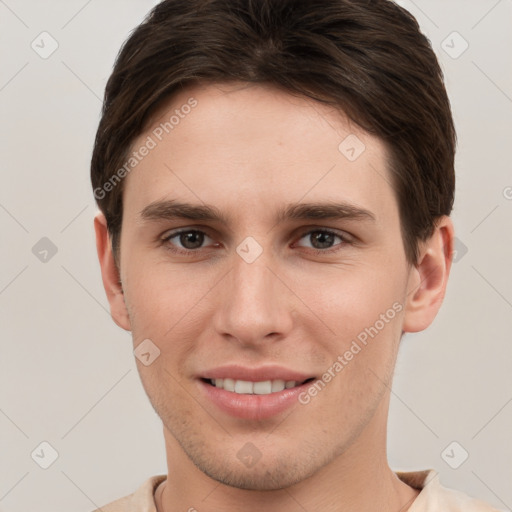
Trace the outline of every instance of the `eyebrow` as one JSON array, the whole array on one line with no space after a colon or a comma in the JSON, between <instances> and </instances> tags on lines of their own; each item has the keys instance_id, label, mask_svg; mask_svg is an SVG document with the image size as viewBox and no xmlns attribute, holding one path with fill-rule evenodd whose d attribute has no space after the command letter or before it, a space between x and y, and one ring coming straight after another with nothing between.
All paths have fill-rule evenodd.
<instances>
[{"instance_id":1,"label":"eyebrow","mask_svg":"<svg viewBox=\"0 0 512 512\"><path fill-rule=\"evenodd\" d=\"M276 223L288 220L365 220L376 221L375 215L371 211L346 202L311 202L309 203L291 203L277 211ZM198 221L215 221L225 224L229 224L229 217L212 205L200 204L192 204L170 199L152 202L140 211L140 216L143 221L166 221L178 219L184 219Z\"/></svg>"}]
</instances>

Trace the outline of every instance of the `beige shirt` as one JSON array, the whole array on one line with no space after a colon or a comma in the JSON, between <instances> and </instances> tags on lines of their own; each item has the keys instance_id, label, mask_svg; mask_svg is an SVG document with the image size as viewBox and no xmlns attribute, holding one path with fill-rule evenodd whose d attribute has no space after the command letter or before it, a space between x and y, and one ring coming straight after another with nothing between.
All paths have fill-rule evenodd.
<instances>
[{"instance_id":1,"label":"beige shirt","mask_svg":"<svg viewBox=\"0 0 512 512\"><path fill-rule=\"evenodd\" d=\"M445 488L439 482L438 473L434 470L411 472L396 472L397 476L404 482L413 488L421 490L408 512L498 512L498 510L483 502L475 499L461 492ZM137 491L130 495L115 501L93 512L157 512L154 496L154 492L159 484L166 479L166 475L159 475L150 478L141 485Z\"/></svg>"}]
</instances>

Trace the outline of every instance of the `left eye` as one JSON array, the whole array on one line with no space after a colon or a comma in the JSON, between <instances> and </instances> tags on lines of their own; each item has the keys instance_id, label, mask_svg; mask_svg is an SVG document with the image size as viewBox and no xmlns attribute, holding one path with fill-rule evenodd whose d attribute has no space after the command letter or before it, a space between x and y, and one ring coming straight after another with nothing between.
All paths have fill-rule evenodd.
<instances>
[{"instance_id":1,"label":"left eye","mask_svg":"<svg viewBox=\"0 0 512 512\"><path fill-rule=\"evenodd\" d=\"M313 249L320 250L325 250L332 249L335 239L338 238L343 243L337 245L341 245L346 241L343 236L334 232L328 230L324 230L316 229L317 230L312 230L302 236L301 239L310 239L312 243L309 247Z\"/></svg>"}]
</instances>

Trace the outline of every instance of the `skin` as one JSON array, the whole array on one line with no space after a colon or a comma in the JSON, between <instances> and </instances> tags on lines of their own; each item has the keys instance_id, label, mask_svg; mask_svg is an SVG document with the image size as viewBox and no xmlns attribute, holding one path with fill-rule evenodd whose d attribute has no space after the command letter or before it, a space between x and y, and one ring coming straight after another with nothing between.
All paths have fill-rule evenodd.
<instances>
[{"instance_id":1,"label":"skin","mask_svg":"<svg viewBox=\"0 0 512 512\"><path fill-rule=\"evenodd\" d=\"M160 356L148 367L136 360L143 386L163 425L169 476L157 493L158 511L261 511L265 506L277 511L406 511L419 492L400 481L387 464L386 433L391 381L402 332L420 332L433 322L444 297L451 264L454 232L450 217L441 217L431 238L420 245L420 259L414 267L406 262L397 203L389 181L386 146L330 107L262 85L217 84L186 89L161 108L146 131L132 146L137 149L157 126L192 96L199 104L125 177L123 199L124 206L119 269L115 264L105 220L100 212L95 219L98 254L105 288L115 323L133 334L134 347L149 337L160 349ZM230 362L255 367L272 362L319 378L350 346L352 341L397 302L403 309L306 405L297 404L283 413L265 420L237 419L220 410L200 393L196 374ZM327 201L347 202L372 212L376 220L287 220L277 224L274 212L290 202ZM180 220L143 221L141 212L150 202L169 199L216 206L230 222ZM162 242L162 238L178 228L193 228L206 234L201 246L184 245L178 237ZM354 133L367 148L353 163L338 150L339 143ZM256 239L264 252L250 265L235 250L248 235ZM258 462L248 469L236 455L249 442L262 454ZM333 237L329 246L321 245L308 233L312 228L333 230L346 238ZM188 251L189 256L173 253L169 247Z\"/></svg>"}]
</instances>

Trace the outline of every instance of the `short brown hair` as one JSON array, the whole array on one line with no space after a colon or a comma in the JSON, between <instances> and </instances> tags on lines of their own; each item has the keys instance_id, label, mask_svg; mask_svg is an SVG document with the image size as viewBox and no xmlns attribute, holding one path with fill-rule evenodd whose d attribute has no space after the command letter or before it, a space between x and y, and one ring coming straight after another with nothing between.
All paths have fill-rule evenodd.
<instances>
[{"instance_id":1,"label":"short brown hair","mask_svg":"<svg viewBox=\"0 0 512 512\"><path fill-rule=\"evenodd\" d=\"M398 202L405 253L410 264L416 264L419 256L419 242L430 237L440 216L450 214L453 206L455 182L454 163L456 136L442 72L428 39L421 33L417 21L404 9L388 0L165 0L156 6L130 36L121 48L106 87L102 116L96 136L91 165L92 184L98 205L106 217L114 252L118 256L123 207L122 199L123 181L106 192L104 187L127 159L133 142L145 130L149 117L163 102L188 85L236 81L271 84L293 94L305 96L340 109L356 124L384 141L388 149L392 184Z\"/></svg>"}]
</instances>

